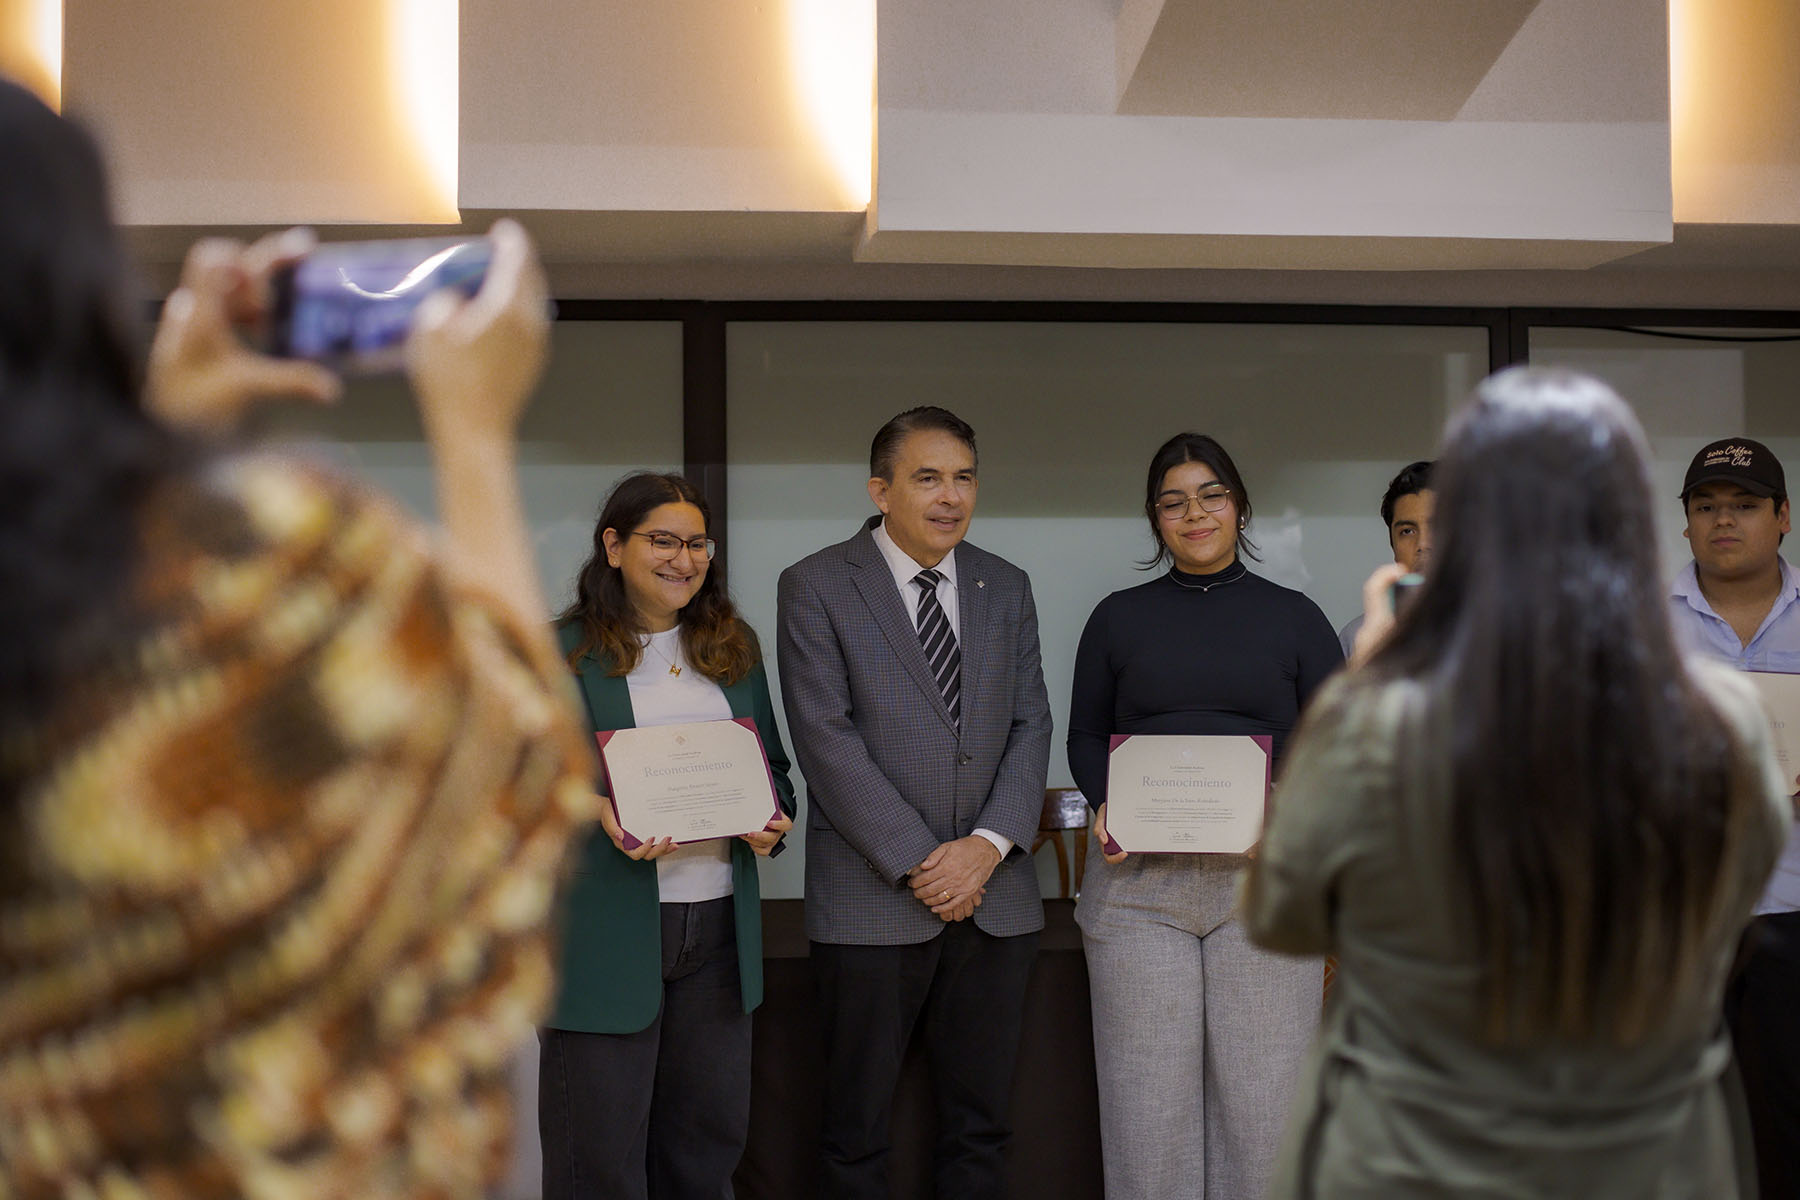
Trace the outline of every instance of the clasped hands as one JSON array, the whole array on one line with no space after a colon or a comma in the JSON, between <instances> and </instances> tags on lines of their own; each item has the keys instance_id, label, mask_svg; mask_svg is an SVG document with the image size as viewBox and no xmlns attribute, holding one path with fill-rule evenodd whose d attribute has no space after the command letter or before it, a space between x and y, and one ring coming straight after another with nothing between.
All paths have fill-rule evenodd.
<instances>
[{"instance_id":1,"label":"clasped hands","mask_svg":"<svg viewBox=\"0 0 1800 1200\"><path fill-rule=\"evenodd\" d=\"M941 844L910 873L910 883L914 896L945 922L960 921L969 918L981 903L987 881L1001 859L998 848L981 835L971 835Z\"/></svg>"},{"instance_id":2,"label":"clasped hands","mask_svg":"<svg viewBox=\"0 0 1800 1200\"><path fill-rule=\"evenodd\" d=\"M652 860L662 857L677 848L677 844L671 837L640 842L634 849L627 849L623 843L623 831L618 822L609 798L596 795L599 822L603 831L620 851L634 860ZM783 835L793 828L793 819L783 813L769 822L761 832L737 835L759 856L768 856Z\"/></svg>"}]
</instances>

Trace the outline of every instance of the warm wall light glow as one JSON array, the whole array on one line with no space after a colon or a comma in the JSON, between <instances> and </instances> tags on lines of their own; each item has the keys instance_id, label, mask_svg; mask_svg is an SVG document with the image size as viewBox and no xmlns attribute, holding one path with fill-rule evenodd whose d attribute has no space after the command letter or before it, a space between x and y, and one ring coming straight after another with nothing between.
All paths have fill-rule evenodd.
<instances>
[{"instance_id":1,"label":"warm wall light glow","mask_svg":"<svg viewBox=\"0 0 1800 1200\"><path fill-rule=\"evenodd\" d=\"M63 43L63 0L35 0L28 6L31 29L28 44L29 50L36 58L49 85L50 93L46 98L52 106L60 109Z\"/></svg>"},{"instance_id":2,"label":"warm wall light glow","mask_svg":"<svg viewBox=\"0 0 1800 1200\"><path fill-rule=\"evenodd\" d=\"M811 125L821 147L842 187L847 208L866 208L872 195L875 49L875 0L787 0L793 78L800 112Z\"/></svg>"},{"instance_id":3,"label":"warm wall light glow","mask_svg":"<svg viewBox=\"0 0 1800 1200\"><path fill-rule=\"evenodd\" d=\"M1692 32L1691 7L1696 0L1669 0L1667 13L1670 81L1670 114L1672 159L1679 160L1692 130L1695 93L1694 68L1696 57L1692 51Z\"/></svg>"},{"instance_id":4,"label":"warm wall light glow","mask_svg":"<svg viewBox=\"0 0 1800 1200\"><path fill-rule=\"evenodd\" d=\"M390 41L395 56L391 66L397 108L410 131L435 205L441 210L434 219L458 223L459 77L459 0L389 0Z\"/></svg>"},{"instance_id":5,"label":"warm wall light glow","mask_svg":"<svg viewBox=\"0 0 1800 1200\"><path fill-rule=\"evenodd\" d=\"M63 0L0 0L0 71L35 92L50 106L60 109L61 95L63 41Z\"/></svg>"},{"instance_id":6,"label":"warm wall light glow","mask_svg":"<svg viewBox=\"0 0 1800 1200\"><path fill-rule=\"evenodd\" d=\"M1669 0L1670 106L1673 217L1677 223L1800 225L1800 102L1800 5L1790 0Z\"/></svg>"}]
</instances>

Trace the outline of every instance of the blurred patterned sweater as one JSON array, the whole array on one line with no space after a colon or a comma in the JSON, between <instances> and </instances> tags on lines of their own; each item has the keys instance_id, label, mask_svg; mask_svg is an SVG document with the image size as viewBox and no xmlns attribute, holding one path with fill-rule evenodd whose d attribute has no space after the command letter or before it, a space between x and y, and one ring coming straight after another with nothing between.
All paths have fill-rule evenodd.
<instances>
[{"instance_id":1,"label":"blurred patterned sweater","mask_svg":"<svg viewBox=\"0 0 1800 1200\"><path fill-rule=\"evenodd\" d=\"M475 1197L499 1174L511 1129L502 1067L540 1015L551 986L545 929L569 832L592 808L590 756L569 700L568 673L539 632L513 628L503 609L448 579L418 529L385 500L323 472L271 458L233 458L166 487L143 508L143 558L129 626L109 631L114 651L68 686L36 728L0 747L9 778L27 781L16 802L0 810L0 1200L46 1197Z\"/></svg>"}]
</instances>

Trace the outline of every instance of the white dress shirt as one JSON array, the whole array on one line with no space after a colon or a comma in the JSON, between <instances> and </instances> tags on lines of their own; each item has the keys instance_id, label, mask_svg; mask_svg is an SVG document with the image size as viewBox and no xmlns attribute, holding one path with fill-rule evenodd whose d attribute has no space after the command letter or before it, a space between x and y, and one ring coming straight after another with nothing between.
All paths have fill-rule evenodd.
<instances>
[{"instance_id":1,"label":"white dress shirt","mask_svg":"<svg viewBox=\"0 0 1800 1200\"><path fill-rule=\"evenodd\" d=\"M923 599L923 592L913 582L919 571L927 568L898 547L886 530L885 520L872 529L872 537L890 570L914 629L918 628L918 611ZM954 547L932 568L940 574L935 593L961 650L961 637ZM994 845L1003 861L1014 845L1011 840L987 828L978 827L972 832Z\"/></svg>"}]
</instances>

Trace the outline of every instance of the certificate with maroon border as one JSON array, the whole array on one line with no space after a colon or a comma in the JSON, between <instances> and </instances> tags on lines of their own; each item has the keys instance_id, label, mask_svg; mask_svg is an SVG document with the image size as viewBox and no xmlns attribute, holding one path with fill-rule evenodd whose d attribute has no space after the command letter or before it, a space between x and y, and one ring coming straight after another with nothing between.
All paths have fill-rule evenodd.
<instances>
[{"instance_id":1,"label":"certificate with maroon border","mask_svg":"<svg viewBox=\"0 0 1800 1200\"><path fill-rule=\"evenodd\" d=\"M1757 688L1772 728L1774 751L1784 779L1791 787L1800 771L1800 674L1746 670L1746 675Z\"/></svg>"},{"instance_id":2,"label":"certificate with maroon border","mask_svg":"<svg viewBox=\"0 0 1800 1200\"><path fill-rule=\"evenodd\" d=\"M1252 848L1262 835L1272 771L1272 739L1267 735L1113 735L1110 741L1106 826L1111 843L1107 852L1243 854Z\"/></svg>"},{"instance_id":3,"label":"certificate with maroon border","mask_svg":"<svg viewBox=\"0 0 1800 1200\"><path fill-rule=\"evenodd\" d=\"M608 793L627 850L654 839L672 838L679 844L759 832L782 814L761 740L752 718L649 726L597 733Z\"/></svg>"}]
</instances>

